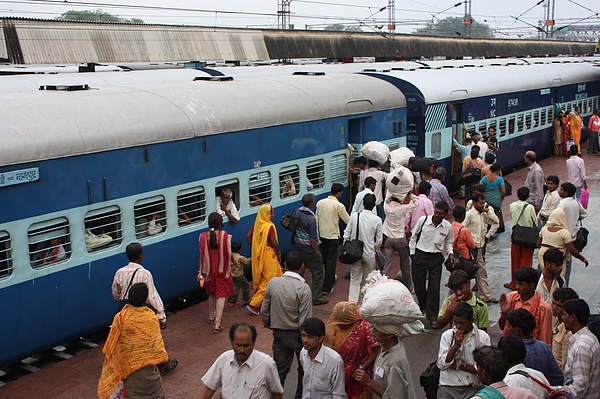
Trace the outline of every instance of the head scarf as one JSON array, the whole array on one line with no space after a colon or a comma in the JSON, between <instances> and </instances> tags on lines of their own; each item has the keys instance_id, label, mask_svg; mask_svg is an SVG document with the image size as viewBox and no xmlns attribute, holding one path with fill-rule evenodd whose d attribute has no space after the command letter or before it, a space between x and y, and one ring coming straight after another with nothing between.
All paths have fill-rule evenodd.
<instances>
[{"instance_id":1,"label":"head scarf","mask_svg":"<svg viewBox=\"0 0 600 399\"><path fill-rule=\"evenodd\" d=\"M259 210L255 220L252 239L252 265L253 279L255 286L259 283L262 270L265 264L264 260L265 252L267 247L269 230L272 228L275 234L275 238L277 239L277 230L274 224L271 220L271 213L273 209L270 205L262 205Z\"/></svg>"},{"instance_id":2,"label":"head scarf","mask_svg":"<svg viewBox=\"0 0 600 399\"><path fill-rule=\"evenodd\" d=\"M326 329L325 344L335 350L338 351L346 339L353 329L361 320L358 310L358 305L354 302L340 302L335 305L331 316L326 324Z\"/></svg>"},{"instance_id":3,"label":"head scarf","mask_svg":"<svg viewBox=\"0 0 600 399\"><path fill-rule=\"evenodd\" d=\"M556 227L566 229L568 229L566 222L566 217L564 209L560 208L558 208L553 211L552 212L549 217L546 224L546 227Z\"/></svg>"}]
</instances>

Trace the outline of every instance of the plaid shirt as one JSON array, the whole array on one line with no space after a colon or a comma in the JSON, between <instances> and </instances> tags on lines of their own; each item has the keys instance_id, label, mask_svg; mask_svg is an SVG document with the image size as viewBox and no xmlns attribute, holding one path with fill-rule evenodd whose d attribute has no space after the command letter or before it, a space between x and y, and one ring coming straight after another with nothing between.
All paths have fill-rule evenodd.
<instances>
[{"instance_id":1,"label":"plaid shirt","mask_svg":"<svg viewBox=\"0 0 600 399\"><path fill-rule=\"evenodd\" d=\"M559 385L563 382L564 376L552 353L552 351L549 345L532 337L533 338L522 339L526 347L526 356L523 362L525 366L539 371L543 373L551 385Z\"/></svg>"},{"instance_id":2,"label":"plaid shirt","mask_svg":"<svg viewBox=\"0 0 600 399\"><path fill-rule=\"evenodd\" d=\"M453 201L449 195L447 189L440 180L434 178L430 181L431 187L429 198L432 202L434 206L441 201L445 201L449 206L451 211L454 209L455 205Z\"/></svg>"},{"instance_id":3,"label":"plaid shirt","mask_svg":"<svg viewBox=\"0 0 600 399\"><path fill-rule=\"evenodd\" d=\"M595 399L600 398L600 345L597 338L593 334L587 327L583 327L570 338L570 343L565 371L565 386L555 387L555 389L565 389L577 399Z\"/></svg>"}]
</instances>

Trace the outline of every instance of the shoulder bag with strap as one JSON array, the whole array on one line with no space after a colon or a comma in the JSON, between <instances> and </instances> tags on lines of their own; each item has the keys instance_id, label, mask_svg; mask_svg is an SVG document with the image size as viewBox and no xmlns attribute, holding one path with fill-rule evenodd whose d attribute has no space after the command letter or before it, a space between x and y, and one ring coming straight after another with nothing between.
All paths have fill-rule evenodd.
<instances>
[{"instance_id":1,"label":"shoulder bag with strap","mask_svg":"<svg viewBox=\"0 0 600 399\"><path fill-rule=\"evenodd\" d=\"M547 391L550 393L545 399L575 399L568 391L564 390L555 390L552 388L523 370L517 370L509 375L519 374L528 377Z\"/></svg>"},{"instance_id":2,"label":"shoulder bag with strap","mask_svg":"<svg viewBox=\"0 0 600 399\"><path fill-rule=\"evenodd\" d=\"M356 233L355 238L345 242L342 247L339 253L339 261L345 264L352 264L358 261L362 258L363 250L363 242L359 240L359 222L360 212L358 212L356 220Z\"/></svg>"},{"instance_id":3,"label":"shoulder bag with strap","mask_svg":"<svg viewBox=\"0 0 600 399\"><path fill-rule=\"evenodd\" d=\"M450 272L457 270L462 270L466 272L470 279L474 279L479 267L469 250L470 258L468 259L463 257L459 250L454 250L455 265L453 264L450 258L446 259L445 264L446 269ZM457 243L461 232L464 227L465 226L461 226L459 230L457 235L454 240L453 247L457 247Z\"/></svg>"},{"instance_id":4,"label":"shoulder bag with strap","mask_svg":"<svg viewBox=\"0 0 600 399\"><path fill-rule=\"evenodd\" d=\"M122 298L119 302L119 306L118 311L121 311L125 305L129 303L128 296L129 291L131 287L133 280L137 271L141 269L141 267L135 270L132 275L126 290Z\"/></svg>"},{"instance_id":5,"label":"shoulder bag with strap","mask_svg":"<svg viewBox=\"0 0 600 399\"><path fill-rule=\"evenodd\" d=\"M523 207L518 219L512 228L511 238L511 242L522 247L531 248L536 248L539 235L539 231L537 227L531 227L521 226L518 224L526 208L530 204L525 204Z\"/></svg>"}]
</instances>

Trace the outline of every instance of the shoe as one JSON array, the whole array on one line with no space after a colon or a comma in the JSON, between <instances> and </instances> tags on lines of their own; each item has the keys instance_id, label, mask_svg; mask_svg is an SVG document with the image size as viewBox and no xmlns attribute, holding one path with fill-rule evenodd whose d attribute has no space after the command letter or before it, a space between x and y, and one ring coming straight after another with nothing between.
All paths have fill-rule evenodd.
<instances>
[{"instance_id":1,"label":"shoe","mask_svg":"<svg viewBox=\"0 0 600 399\"><path fill-rule=\"evenodd\" d=\"M493 298L491 298L487 300L484 301L487 303L499 303L499 300L495 298L491 297Z\"/></svg>"},{"instance_id":2,"label":"shoe","mask_svg":"<svg viewBox=\"0 0 600 399\"><path fill-rule=\"evenodd\" d=\"M320 300L314 301L313 300L313 305L321 305L329 303L329 300L326 298L321 298Z\"/></svg>"},{"instance_id":3,"label":"shoe","mask_svg":"<svg viewBox=\"0 0 600 399\"><path fill-rule=\"evenodd\" d=\"M259 315L260 313L260 309L249 304L246 307L246 308L251 314L255 315Z\"/></svg>"},{"instance_id":4,"label":"shoe","mask_svg":"<svg viewBox=\"0 0 600 399\"><path fill-rule=\"evenodd\" d=\"M345 274L344 277L344 279L350 279L350 274Z\"/></svg>"},{"instance_id":5,"label":"shoe","mask_svg":"<svg viewBox=\"0 0 600 399\"><path fill-rule=\"evenodd\" d=\"M167 362L160 372L161 376L164 376L172 372L176 369L178 365L178 361L175 359L171 359L167 361Z\"/></svg>"},{"instance_id":6,"label":"shoe","mask_svg":"<svg viewBox=\"0 0 600 399\"><path fill-rule=\"evenodd\" d=\"M222 326L218 326L220 327L216 327L213 329L213 333L215 334L219 334L223 329Z\"/></svg>"},{"instance_id":7,"label":"shoe","mask_svg":"<svg viewBox=\"0 0 600 399\"><path fill-rule=\"evenodd\" d=\"M336 273L334 276L334 282L337 282L338 276Z\"/></svg>"},{"instance_id":8,"label":"shoe","mask_svg":"<svg viewBox=\"0 0 600 399\"><path fill-rule=\"evenodd\" d=\"M231 303L232 302L228 303L228 307L231 308L238 306L238 303L237 302Z\"/></svg>"},{"instance_id":9,"label":"shoe","mask_svg":"<svg viewBox=\"0 0 600 399\"><path fill-rule=\"evenodd\" d=\"M321 293L325 296L331 295L334 291L333 287L331 290L326 292L324 291Z\"/></svg>"},{"instance_id":10,"label":"shoe","mask_svg":"<svg viewBox=\"0 0 600 399\"><path fill-rule=\"evenodd\" d=\"M478 291L478 289L477 285L474 285L472 289L470 290L473 291Z\"/></svg>"},{"instance_id":11,"label":"shoe","mask_svg":"<svg viewBox=\"0 0 600 399\"><path fill-rule=\"evenodd\" d=\"M215 321L215 319L213 318L208 320L208 324L213 324Z\"/></svg>"},{"instance_id":12,"label":"shoe","mask_svg":"<svg viewBox=\"0 0 600 399\"><path fill-rule=\"evenodd\" d=\"M510 283L505 283L504 282L503 287L512 291L513 291L515 290L511 287Z\"/></svg>"}]
</instances>

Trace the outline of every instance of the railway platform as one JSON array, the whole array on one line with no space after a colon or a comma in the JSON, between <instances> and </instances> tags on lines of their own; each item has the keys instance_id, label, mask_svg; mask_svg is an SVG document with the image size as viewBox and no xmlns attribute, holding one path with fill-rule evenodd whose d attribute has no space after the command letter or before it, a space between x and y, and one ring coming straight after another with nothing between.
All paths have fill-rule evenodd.
<instances>
[{"instance_id":1,"label":"railway platform","mask_svg":"<svg viewBox=\"0 0 600 399\"><path fill-rule=\"evenodd\" d=\"M167 398L180 399L197 398L202 387L201 378L216 358L224 351L230 349L227 331L232 324L239 321L246 321L255 325L258 331L256 349L271 354L272 333L263 327L260 318L252 315L243 307L225 308L223 319L224 331L217 335L212 332L213 325L207 323L208 318L207 303L203 302L169 315L167 329L163 330L165 344L171 358L177 359L179 364L176 370L163 378ZM0 397L13 399L50 398L92 399L96 397L97 382L100 375L103 359L102 344L67 359L0 386ZM588 175L588 183L591 192L588 218L583 221L590 232L590 243L583 253L590 261L590 266L586 269L580 261L574 260L571 285L590 305L592 313L596 313L599 294L598 277L600 273L600 248L595 244L600 236L600 213L594 212L600 204L600 186L595 183L600 177L600 156L586 155L584 147L584 158ZM424 393L418 382L419 376L436 356L441 331L432 330L404 340L411 367L412 378L418 398L425 398ZM503 292L509 292L501 286L509 280L510 266L510 229L488 244L487 264L491 293L495 298ZM313 307L313 315L327 321L336 302L347 299L348 281L343 278L345 265L338 264L338 280L327 304ZM513 185L513 195L504 199L503 212L509 228L508 208L510 203L516 200L516 191L524 182L527 169L523 168L507 175L506 179ZM550 157L540 162L546 176L552 174L558 175L562 182L566 180L565 157ZM489 304L492 342L496 343L501 333L497 325L499 304ZM296 381L295 365L288 377L284 398L292 398ZM449 273L444 270L442 277L442 297L448 293L444 285ZM310 272L304 274L310 284ZM396 272L399 265L395 263L392 273Z\"/></svg>"}]
</instances>

